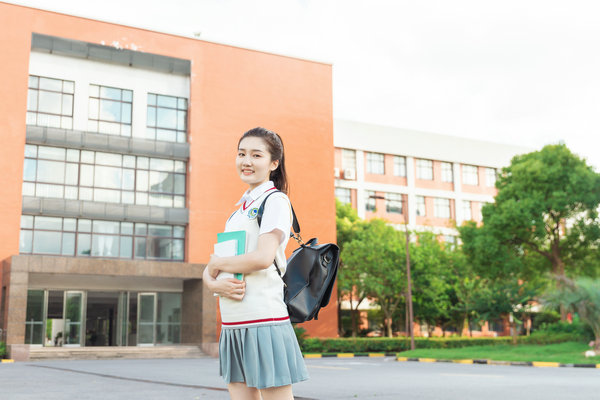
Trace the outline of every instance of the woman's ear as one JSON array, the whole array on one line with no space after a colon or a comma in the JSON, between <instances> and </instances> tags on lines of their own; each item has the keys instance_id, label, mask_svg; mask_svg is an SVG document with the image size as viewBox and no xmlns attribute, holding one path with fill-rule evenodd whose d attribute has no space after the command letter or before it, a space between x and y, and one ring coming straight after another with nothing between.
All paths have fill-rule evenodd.
<instances>
[{"instance_id":1,"label":"woman's ear","mask_svg":"<svg viewBox=\"0 0 600 400\"><path fill-rule=\"evenodd\" d=\"M274 171L278 168L279 164L279 160L276 160L272 162L270 168L271 171Z\"/></svg>"}]
</instances>

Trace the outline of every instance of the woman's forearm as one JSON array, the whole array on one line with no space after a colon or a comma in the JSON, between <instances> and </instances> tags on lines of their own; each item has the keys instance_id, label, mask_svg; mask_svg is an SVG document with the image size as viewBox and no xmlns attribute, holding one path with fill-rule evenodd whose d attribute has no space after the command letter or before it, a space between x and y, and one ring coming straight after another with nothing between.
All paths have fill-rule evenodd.
<instances>
[{"instance_id":1,"label":"woman's forearm","mask_svg":"<svg viewBox=\"0 0 600 400\"><path fill-rule=\"evenodd\" d=\"M230 257L215 257L211 260L210 265L211 269L221 271L233 273L250 273L268 268L273 262L277 248L279 245L279 237L277 233L267 233L259 237L257 248L256 250L242 255Z\"/></svg>"}]
</instances>

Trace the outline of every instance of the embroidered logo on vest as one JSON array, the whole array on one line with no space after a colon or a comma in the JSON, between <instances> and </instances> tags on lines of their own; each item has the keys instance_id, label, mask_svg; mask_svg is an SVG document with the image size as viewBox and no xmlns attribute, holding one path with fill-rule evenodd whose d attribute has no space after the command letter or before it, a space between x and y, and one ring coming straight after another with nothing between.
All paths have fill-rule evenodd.
<instances>
[{"instance_id":1,"label":"embroidered logo on vest","mask_svg":"<svg viewBox=\"0 0 600 400\"><path fill-rule=\"evenodd\" d=\"M258 212L258 208L253 208L249 210L247 215L249 219L255 219L257 216Z\"/></svg>"}]
</instances>

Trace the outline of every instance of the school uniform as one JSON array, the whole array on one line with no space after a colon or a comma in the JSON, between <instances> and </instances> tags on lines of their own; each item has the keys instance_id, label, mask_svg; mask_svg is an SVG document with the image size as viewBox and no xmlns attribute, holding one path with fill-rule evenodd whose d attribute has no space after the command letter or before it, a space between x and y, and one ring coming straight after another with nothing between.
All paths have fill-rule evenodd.
<instances>
[{"instance_id":1,"label":"school uniform","mask_svg":"<svg viewBox=\"0 0 600 400\"><path fill-rule=\"evenodd\" d=\"M260 389L287 385L308 379L308 375L288 313L283 297L283 282L273 263L268 268L243 275L246 282L245 295L241 301L221 297L219 301L222 323L222 328L219 343L220 372L226 382L245 382L247 386ZM248 190L237 204L241 206L227 221L225 231L246 231L246 252L256 251L259 235L275 231L280 233L280 244L277 249L275 259L282 273L286 271L286 262L285 251L292 222L290 202L286 195L280 192L270 196L265 206L260 228L256 220L258 209L267 196L276 190L272 181L268 181L252 190Z\"/></svg>"}]
</instances>

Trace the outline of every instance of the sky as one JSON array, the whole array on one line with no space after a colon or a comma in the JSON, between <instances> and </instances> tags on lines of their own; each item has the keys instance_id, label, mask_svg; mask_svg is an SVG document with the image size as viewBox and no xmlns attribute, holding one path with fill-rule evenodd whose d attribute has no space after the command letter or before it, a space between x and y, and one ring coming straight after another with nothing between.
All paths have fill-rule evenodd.
<instances>
[{"instance_id":1,"label":"sky","mask_svg":"<svg viewBox=\"0 0 600 400\"><path fill-rule=\"evenodd\" d=\"M270 52L331 63L333 67L333 109L335 119L347 119L376 124L523 146L536 150L547 144L562 142L600 171L600 2L593 0L390 0L142 0L104 0L95 2L76 0L24 0L8 2L75 15Z\"/></svg>"}]
</instances>

